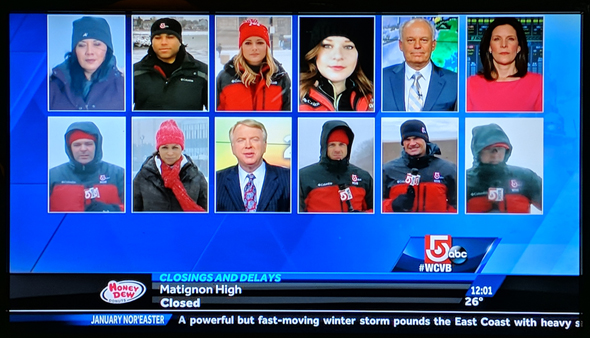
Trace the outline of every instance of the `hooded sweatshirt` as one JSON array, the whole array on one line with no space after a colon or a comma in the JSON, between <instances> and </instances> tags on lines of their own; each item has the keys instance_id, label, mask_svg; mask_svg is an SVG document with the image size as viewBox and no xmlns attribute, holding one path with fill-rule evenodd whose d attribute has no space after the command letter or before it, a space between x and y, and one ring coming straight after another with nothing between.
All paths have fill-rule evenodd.
<instances>
[{"instance_id":1,"label":"hooded sweatshirt","mask_svg":"<svg viewBox=\"0 0 590 338\"><path fill-rule=\"evenodd\" d=\"M96 125L91 122L75 122L69 126L64 136L66 154L70 161L50 169L49 176L50 211L62 212L103 211L123 211L124 197L124 168L102 161L102 136ZM88 164L81 164L75 160L68 141L70 134L77 130L82 131L93 136L96 140L94 157Z\"/></svg>"},{"instance_id":2,"label":"hooded sweatshirt","mask_svg":"<svg viewBox=\"0 0 590 338\"><path fill-rule=\"evenodd\" d=\"M303 168L299 171L299 183L300 187L299 200L299 209L303 212L340 212L357 211L373 211L373 179L368 172L354 165L349 163L354 137L352 130L344 121L327 121L323 126L320 141L320 158L319 162ZM329 135L337 128L341 128L346 132L349 141L346 158L338 161L330 159L327 154L328 142Z\"/></svg>"},{"instance_id":3,"label":"hooded sweatshirt","mask_svg":"<svg viewBox=\"0 0 590 338\"><path fill-rule=\"evenodd\" d=\"M471 148L474 160L473 167L467 170L467 213L476 213L498 212L503 213L529 213L531 204L535 205L538 209L542 209L542 180L536 173L529 169L506 164L512 152L512 146L508 137L501 127L495 124L474 127L472 132L473 136L471 144ZM507 146L503 162L496 164L490 164L482 163L480 159L480 153L484 148L496 144L503 144Z\"/></svg>"}]
</instances>

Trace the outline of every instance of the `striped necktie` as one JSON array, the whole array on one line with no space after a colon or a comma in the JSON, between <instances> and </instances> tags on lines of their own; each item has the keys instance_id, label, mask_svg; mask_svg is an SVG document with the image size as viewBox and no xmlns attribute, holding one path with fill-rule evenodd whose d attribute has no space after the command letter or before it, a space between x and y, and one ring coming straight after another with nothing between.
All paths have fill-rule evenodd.
<instances>
[{"instance_id":1,"label":"striped necktie","mask_svg":"<svg viewBox=\"0 0 590 338\"><path fill-rule=\"evenodd\" d=\"M412 77L413 83L410 90L408 101L408 106L407 111L421 111L424 103L421 90L420 85L418 81L422 78L422 74L420 72L416 72Z\"/></svg>"},{"instance_id":2,"label":"striped necktie","mask_svg":"<svg viewBox=\"0 0 590 338\"><path fill-rule=\"evenodd\" d=\"M252 174L248 174L247 176L248 180L244 188L244 204L246 212L255 212L256 210L257 205L256 200L256 188L253 181L256 177Z\"/></svg>"}]
</instances>

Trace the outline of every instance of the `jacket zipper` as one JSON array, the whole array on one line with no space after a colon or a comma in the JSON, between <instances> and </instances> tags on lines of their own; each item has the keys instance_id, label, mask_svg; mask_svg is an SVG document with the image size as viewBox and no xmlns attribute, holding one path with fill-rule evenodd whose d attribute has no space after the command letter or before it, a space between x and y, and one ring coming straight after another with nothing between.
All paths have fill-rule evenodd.
<instances>
[{"instance_id":1,"label":"jacket zipper","mask_svg":"<svg viewBox=\"0 0 590 338\"><path fill-rule=\"evenodd\" d=\"M337 107L337 103L339 98L335 98L331 96L327 93L320 87L316 87L323 93L324 97L325 97L332 101L328 103L332 104L333 111L338 111L336 107ZM332 87L333 91L334 93L335 91L335 89L331 81L328 81Z\"/></svg>"},{"instance_id":2,"label":"jacket zipper","mask_svg":"<svg viewBox=\"0 0 590 338\"><path fill-rule=\"evenodd\" d=\"M426 187L423 187L423 191L422 206L422 211L425 211L426 197Z\"/></svg>"},{"instance_id":3,"label":"jacket zipper","mask_svg":"<svg viewBox=\"0 0 590 338\"><path fill-rule=\"evenodd\" d=\"M414 211L419 212L420 210L420 189L420 185L416 185L418 186L414 186L415 190L416 200L416 210Z\"/></svg>"}]
</instances>

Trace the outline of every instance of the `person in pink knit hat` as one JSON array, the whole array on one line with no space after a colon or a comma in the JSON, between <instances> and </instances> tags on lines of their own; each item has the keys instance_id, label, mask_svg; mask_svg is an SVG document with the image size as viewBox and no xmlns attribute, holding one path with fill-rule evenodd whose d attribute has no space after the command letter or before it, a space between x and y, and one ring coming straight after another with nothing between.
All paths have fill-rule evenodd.
<instances>
[{"instance_id":1,"label":"person in pink knit hat","mask_svg":"<svg viewBox=\"0 0 590 338\"><path fill-rule=\"evenodd\" d=\"M183 154L184 146L184 134L173 119L162 122L156 134L156 150L142 165L133 182L133 211L171 211L200 212L207 211L207 182L205 177L188 155Z\"/></svg>"}]
</instances>

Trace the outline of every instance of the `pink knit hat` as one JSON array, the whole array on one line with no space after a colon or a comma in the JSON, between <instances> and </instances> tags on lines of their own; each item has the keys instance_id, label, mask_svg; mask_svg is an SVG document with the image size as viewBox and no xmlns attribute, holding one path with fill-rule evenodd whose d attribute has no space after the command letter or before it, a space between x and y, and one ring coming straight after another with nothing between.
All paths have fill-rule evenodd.
<instances>
[{"instance_id":1,"label":"pink knit hat","mask_svg":"<svg viewBox=\"0 0 590 338\"><path fill-rule=\"evenodd\" d=\"M262 24L256 19L247 19L240 25L239 30L239 47L241 47L244 41L248 38L252 36L256 36L261 38L265 40L267 46L270 46L270 42L268 30L266 26Z\"/></svg>"},{"instance_id":2,"label":"pink knit hat","mask_svg":"<svg viewBox=\"0 0 590 338\"><path fill-rule=\"evenodd\" d=\"M159 129L156 134L156 151L163 145L170 144L179 144L184 151L184 135L174 120L167 120L161 124Z\"/></svg>"}]
</instances>

